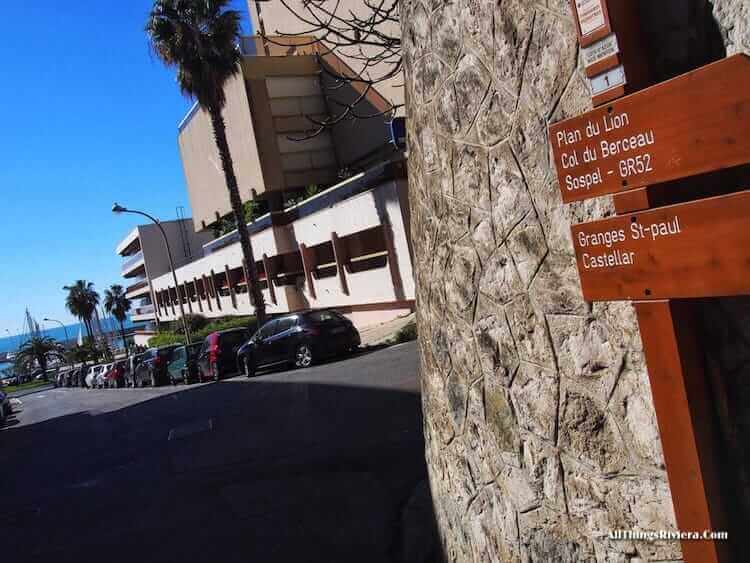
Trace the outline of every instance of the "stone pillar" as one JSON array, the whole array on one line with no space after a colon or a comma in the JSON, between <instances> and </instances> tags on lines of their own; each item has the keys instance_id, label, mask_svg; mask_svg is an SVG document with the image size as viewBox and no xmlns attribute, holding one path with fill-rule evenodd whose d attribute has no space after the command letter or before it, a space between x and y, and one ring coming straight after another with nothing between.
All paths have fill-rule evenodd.
<instances>
[{"instance_id":1,"label":"stone pillar","mask_svg":"<svg viewBox=\"0 0 750 563\"><path fill-rule=\"evenodd\" d=\"M175 300L173 299L172 298L170 286L168 286L167 289L172 311L172 315L176 317ZM175 292L177 295L177 288L175 288Z\"/></svg>"},{"instance_id":2,"label":"stone pillar","mask_svg":"<svg viewBox=\"0 0 750 563\"><path fill-rule=\"evenodd\" d=\"M250 281L249 270L247 262L243 257L242 264L242 268L245 281L246 289L250 303L255 309L256 305L254 302L253 296L250 285Z\"/></svg>"},{"instance_id":3,"label":"stone pillar","mask_svg":"<svg viewBox=\"0 0 750 563\"><path fill-rule=\"evenodd\" d=\"M382 232L388 256L388 265L395 295L398 300L404 299L403 283L399 268L398 259L393 238L393 232L391 224L382 224Z\"/></svg>"},{"instance_id":4,"label":"stone pillar","mask_svg":"<svg viewBox=\"0 0 750 563\"><path fill-rule=\"evenodd\" d=\"M208 306L209 311L213 311L212 306L210 286L205 273L202 276L202 281L204 293L206 297L206 302Z\"/></svg>"},{"instance_id":5,"label":"stone pillar","mask_svg":"<svg viewBox=\"0 0 750 563\"><path fill-rule=\"evenodd\" d=\"M184 296L188 309L188 313L191 314L193 313L192 303L190 297L188 290L188 283L187 281L183 283L182 287Z\"/></svg>"},{"instance_id":6,"label":"stone pillar","mask_svg":"<svg viewBox=\"0 0 750 563\"><path fill-rule=\"evenodd\" d=\"M345 269L345 265L348 261L348 257L345 249L344 249L336 232L331 232L331 239L340 283L340 287L343 294L349 295L349 288Z\"/></svg>"},{"instance_id":7,"label":"stone pillar","mask_svg":"<svg viewBox=\"0 0 750 563\"><path fill-rule=\"evenodd\" d=\"M446 555L453 561L554 561L681 560L679 541L636 543L608 540L609 529L674 530L676 526L636 319L630 303L590 304L582 301L569 225L600 218L613 211L609 197L563 207L547 137L548 125L591 109L590 91L579 58L575 26L568 0L529 0L429 2L405 0L400 3L409 137L409 192L415 267L426 455L437 520Z\"/></svg>"},{"instance_id":8,"label":"stone pillar","mask_svg":"<svg viewBox=\"0 0 750 563\"><path fill-rule=\"evenodd\" d=\"M264 266L268 288L271 300L273 304L277 304L277 302L273 280L276 273L271 271L270 262L268 256L264 252L262 259Z\"/></svg>"},{"instance_id":9,"label":"stone pillar","mask_svg":"<svg viewBox=\"0 0 750 563\"><path fill-rule=\"evenodd\" d=\"M198 306L200 312L203 313L203 307L201 295L198 284L198 279L194 277L193 283L196 296L196 298Z\"/></svg>"},{"instance_id":10,"label":"stone pillar","mask_svg":"<svg viewBox=\"0 0 750 563\"><path fill-rule=\"evenodd\" d=\"M217 286L216 275L213 269L211 269L210 274L210 280L213 291L214 296L216 301L217 309L220 310L222 309L221 301L221 297Z\"/></svg>"},{"instance_id":11,"label":"stone pillar","mask_svg":"<svg viewBox=\"0 0 750 563\"><path fill-rule=\"evenodd\" d=\"M304 243L300 243L299 246L303 267L305 277L310 295L314 299L316 299L316 294L313 276L313 271L316 266L316 259L313 253Z\"/></svg>"},{"instance_id":12,"label":"stone pillar","mask_svg":"<svg viewBox=\"0 0 750 563\"><path fill-rule=\"evenodd\" d=\"M237 303L235 289L232 279L229 267L226 263L225 265L225 272L227 283L230 293L231 300L233 308L237 309Z\"/></svg>"}]
</instances>

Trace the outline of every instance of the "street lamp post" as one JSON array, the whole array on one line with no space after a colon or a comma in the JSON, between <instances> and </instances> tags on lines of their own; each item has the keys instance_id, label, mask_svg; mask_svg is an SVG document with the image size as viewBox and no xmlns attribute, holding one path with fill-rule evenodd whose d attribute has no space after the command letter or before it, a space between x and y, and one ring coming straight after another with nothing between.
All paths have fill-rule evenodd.
<instances>
[{"instance_id":1,"label":"street lamp post","mask_svg":"<svg viewBox=\"0 0 750 563\"><path fill-rule=\"evenodd\" d=\"M144 216L154 223L160 230L165 246L178 300L181 318L186 339L187 344L191 344L191 339L189 330L185 315L184 307L180 293L173 259L168 239L166 234L159 220L148 214L141 211L128 209L115 203L113 203L112 212L117 214L124 213L129 213Z\"/></svg>"},{"instance_id":2,"label":"street lamp post","mask_svg":"<svg viewBox=\"0 0 750 563\"><path fill-rule=\"evenodd\" d=\"M66 344L70 341L66 326L60 321L55 319L48 318L44 317L43 321L48 322L54 322L60 324L64 330Z\"/></svg>"}]
</instances>

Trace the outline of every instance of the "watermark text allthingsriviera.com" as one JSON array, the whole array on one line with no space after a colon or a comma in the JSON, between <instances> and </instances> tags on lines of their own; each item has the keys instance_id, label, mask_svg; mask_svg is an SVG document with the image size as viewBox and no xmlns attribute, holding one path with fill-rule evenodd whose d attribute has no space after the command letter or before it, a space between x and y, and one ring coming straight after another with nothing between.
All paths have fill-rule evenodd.
<instances>
[{"instance_id":1,"label":"watermark text allthingsriviera.com","mask_svg":"<svg viewBox=\"0 0 750 563\"><path fill-rule=\"evenodd\" d=\"M614 540L656 541L667 540L702 540L723 541L728 540L728 532L724 531L713 531L709 530L699 531L684 531L662 530L641 531L637 530L613 530L609 532L609 539Z\"/></svg>"}]
</instances>

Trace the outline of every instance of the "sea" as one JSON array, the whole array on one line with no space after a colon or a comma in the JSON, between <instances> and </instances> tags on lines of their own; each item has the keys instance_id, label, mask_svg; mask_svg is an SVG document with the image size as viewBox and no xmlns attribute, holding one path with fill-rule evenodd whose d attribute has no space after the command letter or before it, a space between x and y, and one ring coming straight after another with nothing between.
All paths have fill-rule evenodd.
<instances>
[{"instance_id":1,"label":"sea","mask_svg":"<svg viewBox=\"0 0 750 563\"><path fill-rule=\"evenodd\" d=\"M64 330L60 325L53 327L46 323L42 323L48 326L41 331L43 335L53 338L60 341L65 341L66 337L65 331L66 329L69 339L74 341L78 339L79 329L84 337L86 337L86 329L82 324L78 323L66 325ZM0 353L11 352L17 350L22 343L28 339L28 335L21 335L20 338L18 334L8 337L0 338ZM119 333L119 324L114 318L104 318L100 321L103 330L107 332L116 331ZM129 318L124 324L126 330L134 326Z\"/></svg>"}]
</instances>

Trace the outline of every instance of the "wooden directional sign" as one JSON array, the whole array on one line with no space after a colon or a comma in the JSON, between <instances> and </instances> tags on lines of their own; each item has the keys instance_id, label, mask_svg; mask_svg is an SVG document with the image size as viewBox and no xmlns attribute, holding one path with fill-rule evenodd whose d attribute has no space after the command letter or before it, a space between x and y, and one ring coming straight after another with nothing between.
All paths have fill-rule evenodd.
<instances>
[{"instance_id":1,"label":"wooden directional sign","mask_svg":"<svg viewBox=\"0 0 750 563\"><path fill-rule=\"evenodd\" d=\"M750 190L737 193L625 215L574 226L572 232L584 298L589 301L646 300L673 298L696 298L750 294L750 229L747 224L750 213Z\"/></svg>"},{"instance_id":2,"label":"wooden directional sign","mask_svg":"<svg viewBox=\"0 0 750 563\"><path fill-rule=\"evenodd\" d=\"M750 162L750 58L744 54L731 57L618 100L582 115L551 126L549 132L563 200L567 203L718 170Z\"/></svg>"}]
</instances>

